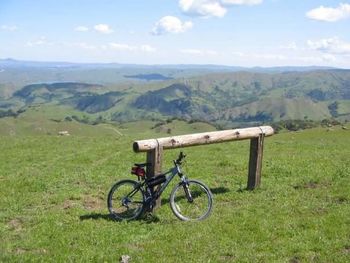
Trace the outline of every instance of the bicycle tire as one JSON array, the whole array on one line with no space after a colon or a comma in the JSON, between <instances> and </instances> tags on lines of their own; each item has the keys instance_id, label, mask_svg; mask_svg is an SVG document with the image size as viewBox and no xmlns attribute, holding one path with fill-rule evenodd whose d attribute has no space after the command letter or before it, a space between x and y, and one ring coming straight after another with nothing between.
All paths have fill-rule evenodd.
<instances>
[{"instance_id":1,"label":"bicycle tire","mask_svg":"<svg viewBox=\"0 0 350 263\"><path fill-rule=\"evenodd\" d=\"M112 217L118 220L131 220L136 219L140 217L144 210L145 197L143 192L141 188L139 188L139 183L133 180L121 180L114 184L110 190L108 196L107 203L108 209ZM132 196L127 195L131 193L136 189Z\"/></svg>"},{"instance_id":2,"label":"bicycle tire","mask_svg":"<svg viewBox=\"0 0 350 263\"><path fill-rule=\"evenodd\" d=\"M193 200L192 202L188 200L187 195L185 189L185 182L182 182L175 186L172 191L170 197L170 206L175 216L182 220L187 221L191 221L202 220L208 217L212 213L213 198L212 194L208 187L203 183L197 180L187 180L190 193L191 193Z\"/></svg>"}]
</instances>

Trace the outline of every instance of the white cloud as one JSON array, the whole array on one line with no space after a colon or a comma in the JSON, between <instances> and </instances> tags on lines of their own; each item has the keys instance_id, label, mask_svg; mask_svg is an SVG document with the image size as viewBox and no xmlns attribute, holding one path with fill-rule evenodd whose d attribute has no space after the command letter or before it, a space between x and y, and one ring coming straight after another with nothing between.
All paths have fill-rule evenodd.
<instances>
[{"instance_id":1,"label":"white cloud","mask_svg":"<svg viewBox=\"0 0 350 263\"><path fill-rule=\"evenodd\" d=\"M314 41L313 40L309 40L308 39L307 44L310 49L320 51L325 53L334 54L346 55L350 55L350 43L341 40L337 37L331 37L333 38L322 39Z\"/></svg>"},{"instance_id":2,"label":"white cloud","mask_svg":"<svg viewBox=\"0 0 350 263\"><path fill-rule=\"evenodd\" d=\"M81 32L85 32L89 31L89 28L85 26L78 26L73 29L76 31Z\"/></svg>"},{"instance_id":3,"label":"white cloud","mask_svg":"<svg viewBox=\"0 0 350 263\"><path fill-rule=\"evenodd\" d=\"M8 31L14 31L18 30L18 27L14 25L1 25L1 30Z\"/></svg>"},{"instance_id":4,"label":"white cloud","mask_svg":"<svg viewBox=\"0 0 350 263\"><path fill-rule=\"evenodd\" d=\"M149 45L141 45L140 48L141 51L147 52L151 53L156 51L157 50L153 47Z\"/></svg>"},{"instance_id":5,"label":"white cloud","mask_svg":"<svg viewBox=\"0 0 350 263\"><path fill-rule=\"evenodd\" d=\"M239 51L235 52L232 52L233 57L234 56L241 57L245 57L245 53L241 52L237 52Z\"/></svg>"},{"instance_id":6,"label":"white cloud","mask_svg":"<svg viewBox=\"0 0 350 263\"><path fill-rule=\"evenodd\" d=\"M193 49L181 49L180 52L184 54L194 55L203 56L203 55L208 56L206 55L214 56L218 54L218 52L213 50L209 50Z\"/></svg>"},{"instance_id":7,"label":"white cloud","mask_svg":"<svg viewBox=\"0 0 350 263\"><path fill-rule=\"evenodd\" d=\"M203 52L197 49L183 49L179 51L182 52L180 53L195 55L201 55L202 53Z\"/></svg>"},{"instance_id":8,"label":"white cloud","mask_svg":"<svg viewBox=\"0 0 350 263\"><path fill-rule=\"evenodd\" d=\"M185 13L189 15L195 16L206 17L204 18L213 17L224 17L227 12L227 7L234 5L256 5L261 4L264 0L180 0L179 3L180 9Z\"/></svg>"},{"instance_id":9,"label":"white cloud","mask_svg":"<svg viewBox=\"0 0 350 263\"><path fill-rule=\"evenodd\" d=\"M289 50L298 50L298 46L297 46L296 42L292 42L288 43L279 47L282 49Z\"/></svg>"},{"instance_id":10,"label":"white cloud","mask_svg":"<svg viewBox=\"0 0 350 263\"><path fill-rule=\"evenodd\" d=\"M149 45L140 45L138 46L125 44L119 43L109 43L108 46L104 46L103 49L110 48L111 50L125 52L123 51L132 52L137 52L137 51L149 53L156 52L156 49L153 47Z\"/></svg>"},{"instance_id":11,"label":"white cloud","mask_svg":"<svg viewBox=\"0 0 350 263\"><path fill-rule=\"evenodd\" d=\"M32 47L37 46L49 45L53 45L53 43L48 41L46 38L46 37L43 36L39 38L34 40L28 41L26 44L26 46Z\"/></svg>"},{"instance_id":12,"label":"white cloud","mask_svg":"<svg viewBox=\"0 0 350 263\"><path fill-rule=\"evenodd\" d=\"M182 22L179 18L172 16L166 16L162 18L157 22L152 30L152 34L155 35L160 35L168 33L182 33L188 30L193 27L193 23L190 21Z\"/></svg>"},{"instance_id":13,"label":"white cloud","mask_svg":"<svg viewBox=\"0 0 350 263\"><path fill-rule=\"evenodd\" d=\"M264 1L262 0L223 0L221 1L223 4L232 5L257 5L262 3Z\"/></svg>"},{"instance_id":14,"label":"white cloud","mask_svg":"<svg viewBox=\"0 0 350 263\"><path fill-rule=\"evenodd\" d=\"M227 10L225 7L224 8L220 2L221 1L209 0L180 0L179 5L182 11L187 14L196 16L207 17L222 17L226 14Z\"/></svg>"},{"instance_id":15,"label":"white cloud","mask_svg":"<svg viewBox=\"0 0 350 263\"><path fill-rule=\"evenodd\" d=\"M322 57L323 60L327 62L333 62L337 60L335 56L330 54L324 54Z\"/></svg>"},{"instance_id":16,"label":"white cloud","mask_svg":"<svg viewBox=\"0 0 350 263\"><path fill-rule=\"evenodd\" d=\"M73 43L69 44L69 46L76 47L81 48L79 49L92 50L96 50L97 48L96 46L83 42L76 42L78 43Z\"/></svg>"},{"instance_id":17,"label":"white cloud","mask_svg":"<svg viewBox=\"0 0 350 263\"><path fill-rule=\"evenodd\" d=\"M113 43L109 43L109 47L114 50L119 51L133 51L137 49L133 46L127 45L128 44Z\"/></svg>"},{"instance_id":18,"label":"white cloud","mask_svg":"<svg viewBox=\"0 0 350 263\"><path fill-rule=\"evenodd\" d=\"M100 33L106 34L110 34L114 32L113 29L111 29L109 25L105 24L98 24L94 26L94 30Z\"/></svg>"},{"instance_id":19,"label":"white cloud","mask_svg":"<svg viewBox=\"0 0 350 263\"><path fill-rule=\"evenodd\" d=\"M350 4L346 4L340 3L338 7L334 8L321 6L317 8L313 9L306 13L306 16L311 19L322 21L331 22L335 22L339 20L349 18L350 16Z\"/></svg>"}]
</instances>

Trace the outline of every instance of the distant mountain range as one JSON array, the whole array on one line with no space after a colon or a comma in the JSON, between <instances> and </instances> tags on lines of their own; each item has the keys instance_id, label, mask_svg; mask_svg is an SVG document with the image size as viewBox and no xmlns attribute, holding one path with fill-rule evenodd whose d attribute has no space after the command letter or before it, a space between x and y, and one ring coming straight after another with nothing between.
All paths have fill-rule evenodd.
<instances>
[{"instance_id":1,"label":"distant mountain range","mask_svg":"<svg viewBox=\"0 0 350 263\"><path fill-rule=\"evenodd\" d=\"M163 119L171 117L177 117L191 120L195 119L228 126L233 125L247 125L293 119L302 120L320 120L330 118L336 118L340 120L350 120L350 70L318 67L242 68L210 65L175 65L161 66L106 64L84 64L45 62L24 62L9 59L0 61L0 91L0 111L24 109L33 104L46 104L66 107L83 112L91 117L122 122L144 119Z\"/></svg>"},{"instance_id":2,"label":"distant mountain range","mask_svg":"<svg viewBox=\"0 0 350 263\"><path fill-rule=\"evenodd\" d=\"M314 66L293 66L271 67L247 67L231 66L208 64L202 65L198 64L148 64L150 65L142 64L131 64L109 63L83 63L61 62L29 61L17 60L10 58L5 59L0 59L0 68L87 68L112 68L119 69L117 68L150 69L156 70L161 69L180 69L187 70L191 69L217 71L227 71L234 72L238 71L261 72L287 72L296 71L300 72L307 71L319 70L336 69L332 67Z\"/></svg>"}]
</instances>

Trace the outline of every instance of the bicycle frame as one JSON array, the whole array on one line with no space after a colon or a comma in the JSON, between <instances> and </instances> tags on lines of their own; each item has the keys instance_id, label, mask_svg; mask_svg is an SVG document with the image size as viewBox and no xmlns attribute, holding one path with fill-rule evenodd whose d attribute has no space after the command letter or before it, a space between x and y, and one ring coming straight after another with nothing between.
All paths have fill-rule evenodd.
<instances>
[{"instance_id":1,"label":"bicycle frame","mask_svg":"<svg viewBox=\"0 0 350 263\"><path fill-rule=\"evenodd\" d=\"M180 165L174 162L175 166L166 172L159 175L165 175L166 177L166 181L162 184L161 188L156 191L157 192L151 194L150 199L152 201L153 201L159 197L164 191L169 184L177 174L181 177L179 178L183 178L183 173L182 173ZM138 190L143 188L146 185L148 189L149 189L146 181L140 183L138 187L136 188L126 196L130 197L128 196L132 197ZM150 200L146 200L145 200L146 202ZM147 188L146 191L147 193Z\"/></svg>"},{"instance_id":2,"label":"bicycle frame","mask_svg":"<svg viewBox=\"0 0 350 263\"><path fill-rule=\"evenodd\" d=\"M170 176L168 176L167 175L166 180L162 185L160 189L156 191L155 195L153 196L152 197L153 200L158 198L163 192L175 176L178 174L180 177L181 178L183 177L183 173L182 173L180 165L179 165L175 163L175 166L168 171L160 175L166 175L170 174Z\"/></svg>"},{"instance_id":3,"label":"bicycle frame","mask_svg":"<svg viewBox=\"0 0 350 263\"><path fill-rule=\"evenodd\" d=\"M159 174L158 176L165 175L166 179L162 186L154 192L153 191L147 184L147 181L140 183L138 187L137 187L124 197L124 199L129 197L133 197L133 196L140 188L142 192L150 193L150 196L146 198L147 199L143 202L150 204L160 197L169 184L174 178L177 174L180 177L182 182L186 180L183 173L182 173L180 164L176 163L176 161L173 162L175 166L171 168L171 169L164 173ZM192 202L192 196L189 192L187 187L185 190L188 198L189 202ZM123 205L127 206L127 204L123 204ZM146 185L146 188L143 187Z\"/></svg>"}]
</instances>

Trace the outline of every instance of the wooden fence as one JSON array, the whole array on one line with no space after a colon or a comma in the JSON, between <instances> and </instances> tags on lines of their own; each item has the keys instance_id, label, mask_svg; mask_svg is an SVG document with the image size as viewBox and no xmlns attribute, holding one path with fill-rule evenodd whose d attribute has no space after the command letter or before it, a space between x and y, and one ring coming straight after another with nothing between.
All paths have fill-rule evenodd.
<instances>
[{"instance_id":1,"label":"wooden fence","mask_svg":"<svg viewBox=\"0 0 350 263\"><path fill-rule=\"evenodd\" d=\"M147 152L147 162L152 164L148 169L147 177L154 177L162 172L163 151L167 149L171 149L217 143L221 143L230 141L250 139L250 153L248 171L248 176L247 189L252 190L260 185L264 140L265 136L270 136L274 134L273 128L269 126L259 126L261 127L256 127L209 132L184 135L169 137L136 141L133 144L133 150L136 152Z\"/></svg>"}]
</instances>

